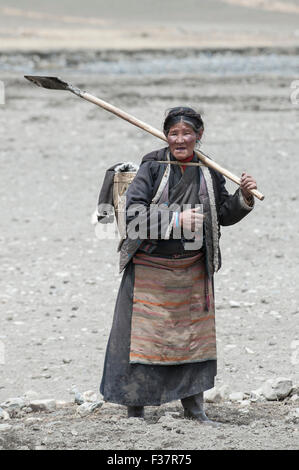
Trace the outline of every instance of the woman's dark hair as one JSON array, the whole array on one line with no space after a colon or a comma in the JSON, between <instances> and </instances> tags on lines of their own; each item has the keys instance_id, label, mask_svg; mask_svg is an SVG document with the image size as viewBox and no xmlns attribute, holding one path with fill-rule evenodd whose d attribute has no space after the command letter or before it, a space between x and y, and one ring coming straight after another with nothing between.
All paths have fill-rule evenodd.
<instances>
[{"instance_id":1,"label":"woman's dark hair","mask_svg":"<svg viewBox=\"0 0 299 470\"><path fill-rule=\"evenodd\" d=\"M169 131L171 127L179 122L183 121L187 124L191 125L195 132L198 133L199 131L204 129L204 124L201 115L193 109L188 107L174 107L169 110L167 115L164 121L163 128L164 133L167 137Z\"/></svg>"}]
</instances>

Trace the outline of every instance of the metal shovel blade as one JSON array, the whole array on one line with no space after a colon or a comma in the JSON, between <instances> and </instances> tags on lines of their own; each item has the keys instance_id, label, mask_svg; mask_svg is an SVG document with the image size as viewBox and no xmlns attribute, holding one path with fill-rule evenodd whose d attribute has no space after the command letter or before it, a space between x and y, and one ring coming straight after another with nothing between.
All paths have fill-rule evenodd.
<instances>
[{"instance_id":1,"label":"metal shovel blade","mask_svg":"<svg viewBox=\"0 0 299 470\"><path fill-rule=\"evenodd\" d=\"M69 83L65 82L58 77L39 76L35 76L25 75L24 77L28 80L33 82L34 83L38 86L49 89L64 90L69 90Z\"/></svg>"}]
</instances>

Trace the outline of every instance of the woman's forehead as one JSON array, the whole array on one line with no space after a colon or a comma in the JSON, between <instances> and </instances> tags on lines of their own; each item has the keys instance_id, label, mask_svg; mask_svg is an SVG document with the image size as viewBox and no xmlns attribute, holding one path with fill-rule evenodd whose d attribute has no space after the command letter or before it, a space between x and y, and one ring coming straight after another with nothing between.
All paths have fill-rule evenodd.
<instances>
[{"instance_id":1,"label":"woman's forehead","mask_svg":"<svg viewBox=\"0 0 299 470\"><path fill-rule=\"evenodd\" d=\"M183 121L181 121L175 124L170 127L169 132L176 130L190 130L194 132L195 132L192 126Z\"/></svg>"}]
</instances>

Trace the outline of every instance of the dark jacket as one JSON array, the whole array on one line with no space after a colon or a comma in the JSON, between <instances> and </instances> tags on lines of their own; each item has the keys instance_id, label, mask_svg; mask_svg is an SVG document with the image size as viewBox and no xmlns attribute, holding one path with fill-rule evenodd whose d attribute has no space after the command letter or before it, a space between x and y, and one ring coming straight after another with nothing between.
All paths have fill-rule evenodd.
<instances>
[{"instance_id":1,"label":"dark jacket","mask_svg":"<svg viewBox=\"0 0 299 470\"><path fill-rule=\"evenodd\" d=\"M219 247L220 230L220 226L232 225L238 222L250 212L253 207L247 205L244 200L239 188L233 195L229 194L225 187L225 178L218 172L212 169L199 167L199 172L208 176L212 183L208 197L203 198L200 201L203 205L205 239L205 246L208 272L211 277L221 266L221 255ZM147 154L143 159L137 174L126 193L128 210L132 204L140 204L147 210L151 203L153 197L156 193L160 184L166 166L157 162L157 160L166 160L166 154L168 147ZM138 249L147 242L147 239L131 239L129 235L123 242L120 248L120 271L122 271L130 261ZM169 213L169 223L172 221L173 212L164 205L156 210ZM166 227L161 226L159 229L159 235L162 239ZM212 205L215 204L216 222L213 218L213 214ZM133 216L127 215L127 224L132 221ZM171 185L171 176L169 184Z\"/></svg>"}]
</instances>

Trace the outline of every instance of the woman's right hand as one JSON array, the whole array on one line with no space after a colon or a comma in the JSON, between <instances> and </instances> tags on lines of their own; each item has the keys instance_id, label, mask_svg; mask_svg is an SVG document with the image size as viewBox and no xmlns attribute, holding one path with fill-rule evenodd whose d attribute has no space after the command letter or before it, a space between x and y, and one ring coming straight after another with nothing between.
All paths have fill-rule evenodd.
<instances>
[{"instance_id":1,"label":"woman's right hand","mask_svg":"<svg viewBox=\"0 0 299 470\"><path fill-rule=\"evenodd\" d=\"M189 209L184 211L180 213L179 218L179 222L180 226L187 230L192 232L196 232L200 230L203 224L203 220L204 216L200 212L202 208L200 207L196 207L198 208Z\"/></svg>"}]
</instances>

